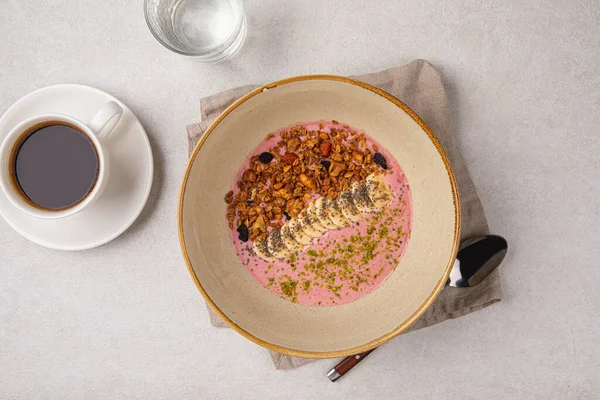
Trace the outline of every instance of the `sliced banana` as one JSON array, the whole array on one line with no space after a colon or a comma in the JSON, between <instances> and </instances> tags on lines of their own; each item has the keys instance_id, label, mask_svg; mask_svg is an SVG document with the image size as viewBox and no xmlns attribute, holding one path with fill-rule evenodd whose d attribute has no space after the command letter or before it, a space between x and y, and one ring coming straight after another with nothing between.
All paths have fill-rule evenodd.
<instances>
[{"instance_id":1,"label":"sliced banana","mask_svg":"<svg viewBox=\"0 0 600 400\"><path fill-rule=\"evenodd\" d=\"M332 229L326 226L332 222L327 218L324 224L319 216L318 211L316 207L316 201L312 201L307 207L307 212L315 222L312 225L314 228L324 233Z\"/></svg>"},{"instance_id":2,"label":"sliced banana","mask_svg":"<svg viewBox=\"0 0 600 400\"><path fill-rule=\"evenodd\" d=\"M281 229L280 234L281 234L281 238L286 247L291 251L301 250L304 246L298 242L294 237L288 224L284 224ZM310 241L310 237L308 240Z\"/></svg>"},{"instance_id":3,"label":"sliced banana","mask_svg":"<svg viewBox=\"0 0 600 400\"><path fill-rule=\"evenodd\" d=\"M293 217L288 224L290 232L294 238L299 244L304 245L311 244L312 238L305 233L302 228L298 219Z\"/></svg>"},{"instance_id":4,"label":"sliced banana","mask_svg":"<svg viewBox=\"0 0 600 400\"><path fill-rule=\"evenodd\" d=\"M326 202L324 206L327 212L329 217L333 223L339 227L346 227L350 226L350 222L343 214L337 201L338 200L330 200L326 199Z\"/></svg>"},{"instance_id":5,"label":"sliced banana","mask_svg":"<svg viewBox=\"0 0 600 400\"><path fill-rule=\"evenodd\" d=\"M268 247L268 239L266 238L264 239L255 241L253 245L253 249L256 254L263 259L267 261L275 261L278 259L275 257L269 252Z\"/></svg>"},{"instance_id":6,"label":"sliced banana","mask_svg":"<svg viewBox=\"0 0 600 400\"><path fill-rule=\"evenodd\" d=\"M303 231L309 236L316 238L323 236L323 232L315 227L315 224L318 224L315 217L308 213L309 212L305 209L300 212L297 218Z\"/></svg>"},{"instance_id":7,"label":"sliced banana","mask_svg":"<svg viewBox=\"0 0 600 400\"><path fill-rule=\"evenodd\" d=\"M268 246L268 250L271 255L276 258L282 258L290 254L290 252L288 248L282 239L281 234L279 230L275 229L269 234L267 238Z\"/></svg>"},{"instance_id":8,"label":"sliced banana","mask_svg":"<svg viewBox=\"0 0 600 400\"><path fill-rule=\"evenodd\" d=\"M312 206L316 215L322 226L330 230L339 227L332 220L329 215L330 204L328 199L324 197L320 197L311 204L311 208Z\"/></svg>"},{"instance_id":9,"label":"sliced banana","mask_svg":"<svg viewBox=\"0 0 600 400\"><path fill-rule=\"evenodd\" d=\"M365 182L354 182L351 187L354 203L358 209L362 214L370 214L374 213L378 211L378 209L371 200L369 196L367 187Z\"/></svg>"},{"instance_id":10,"label":"sliced banana","mask_svg":"<svg viewBox=\"0 0 600 400\"><path fill-rule=\"evenodd\" d=\"M373 173L367 177L365 181L353 183L350 189L343 190L338 199L332 200L322 197L310 203L297 217L292 219L279 230L275 230L265 239L254 242L253 249L258 256L267 261L274 261L289 255L291 251L301 250L306 245L311 244L313 238L320 237L329 230L349 226L351 222L360 220L364 214L375 213L385 206L393 199L394 193L386 182L383 174Z\"/></svg>"},{"instance_id":11,"label":"sliced banana","mask_svg":"<svg viewBox=\"0 0 600 400\"><path fill-rule=\"evenodd\" d=\"M393 198L393 192L390 187L385 180L383 174L374 173L366 177L366 185L369 197L375 206L380 209L386 206Z\"/></svg>"},{"instance_id":12,"label":"sliced banana","mask_svg":"<svg viewBox=\"0 0 600 400\"><path fill-rule=\"evenodd\" d=\"M360 220L362 216L360 212L354 203L352 191L348 189L341 192L339 197L337 200L340 209L342 213L345 217L351 221L356 221Z\"/></svg>"}]
</instances>

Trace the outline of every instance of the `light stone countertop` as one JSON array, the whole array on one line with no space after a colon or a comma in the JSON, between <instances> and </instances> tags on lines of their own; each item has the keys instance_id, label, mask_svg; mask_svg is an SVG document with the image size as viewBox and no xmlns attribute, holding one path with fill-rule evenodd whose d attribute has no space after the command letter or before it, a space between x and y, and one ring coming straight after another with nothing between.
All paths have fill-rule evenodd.
<instances>
[{"instance_id":1,"label":"light stone countertop","mask_svg":"<svg viewBox=\"0 0 600 400\"><path fill-rule=\"evenodd\" d=\"M600 205L600 4L597 0L505 1L410 0L369 2L354 0L307 1L247 0L249 37L241 52L229 62L206 65L169 53L156 42L146 28L141 1L5 0L0 2L0 113L27 93L47 85L72 82L95 86L118 97L136 113L146 128L154 150L156 173L151 199L138 222L122 236L101 248L75 253L48 250L25 240L0 219L0 399L367 399L596 399L600 397ZM212 329L200 295L189 277L179 249L176 222L178 190L187 159L185 126L199 119L198 98L229 88L307 73L364 74L408 62L423 57L444 73L451 99L455 135L482 200L492 231L507 237L511 249L502 268L504 301L483 311L394 339L334 385L324 375L336 362L325 359L290 371L275 371L267 352L229 329Z\"/></svg>"}]
</instances>

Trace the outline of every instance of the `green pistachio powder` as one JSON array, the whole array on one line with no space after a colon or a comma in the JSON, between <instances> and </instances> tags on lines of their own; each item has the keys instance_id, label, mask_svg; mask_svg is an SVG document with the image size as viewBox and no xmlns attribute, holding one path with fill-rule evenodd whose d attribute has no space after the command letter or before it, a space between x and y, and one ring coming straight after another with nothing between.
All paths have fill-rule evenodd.
<instances>
[{"instance_id":1,"label":"green pistachio powder","mask_svg":"<svg viewBox=\"0 0 600 400\"><path fill-rule=\"evenodd\" d=\"M335 297L340 298L341 289L361 291L361 284L379 277L383 270L373 271L367 265L381 252L391 253L401 247L407 233L401 227L391 232L388 227L395 218L401 214L401 208L384 209L368 220L369 225L365 236L355 235L343 239L343 243L333 242L326 243L325 250L318 251L311 249L304 253L294 252L285 260L295 272L298 260L308 261L299 274L300 280L293 280L288 274L274 278L268 278L269 286L277 284L281 287L282 298L297 302L298 289L307 292L314 287L327 288L331 293L330 301L333 301ZM385 259L391 267L399 264L397 259L386 253ZM273 268L270 264L265 274Z\"/></svg>"}]
</instances>

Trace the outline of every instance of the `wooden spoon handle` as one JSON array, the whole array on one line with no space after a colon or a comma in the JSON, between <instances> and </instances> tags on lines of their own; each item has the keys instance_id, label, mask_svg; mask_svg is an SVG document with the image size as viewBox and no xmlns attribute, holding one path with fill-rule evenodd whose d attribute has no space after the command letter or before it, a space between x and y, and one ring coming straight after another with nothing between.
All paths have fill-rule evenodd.
<instances>
[{"instance_id":1,"label":"wooden spoon handle","mask_svg":"<svg viewBox=\"0 0 600 400\"><path fill-rule=\"evenodd\" d=\"M327 375L330 380L334 382L338 379L343 376L347 373L365 358L375 349L370 350L353 356L346 357L332 369L331 369Z\"/></svg>"}]
</instances>

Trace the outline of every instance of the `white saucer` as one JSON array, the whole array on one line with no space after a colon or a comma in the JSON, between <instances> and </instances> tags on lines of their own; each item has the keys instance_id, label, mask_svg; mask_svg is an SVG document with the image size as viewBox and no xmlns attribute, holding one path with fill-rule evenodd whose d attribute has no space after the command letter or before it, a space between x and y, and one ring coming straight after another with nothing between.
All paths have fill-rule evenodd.
<instances>
[{"instance_id":1,"label":"white saucer","mask_svg":"<svg viewBox=\"0 0 600 400\"><path fill-rule=\"evenodd\" d=\"M151 147L145 131L138 119L128 107L114 97L100 90L82 85L68 84L61 84L40 89L22 98L9 108L0 120L0 141L15 126L24 119L40 114L49 113L64 113L87 122L102 105L111 100L117 102L124 110L122 118L105 142L111 165L111 174L107 186L99 198L87 208L76 214L62 219L40 219L29 216L16 208L0 190L0 213L11 227L29 240L46 247L62 250L82 250L92 248L106 243L120 235L134 222L141 212L149 196L153 177L153 161Z\"/></svg>"}]
</instances>

